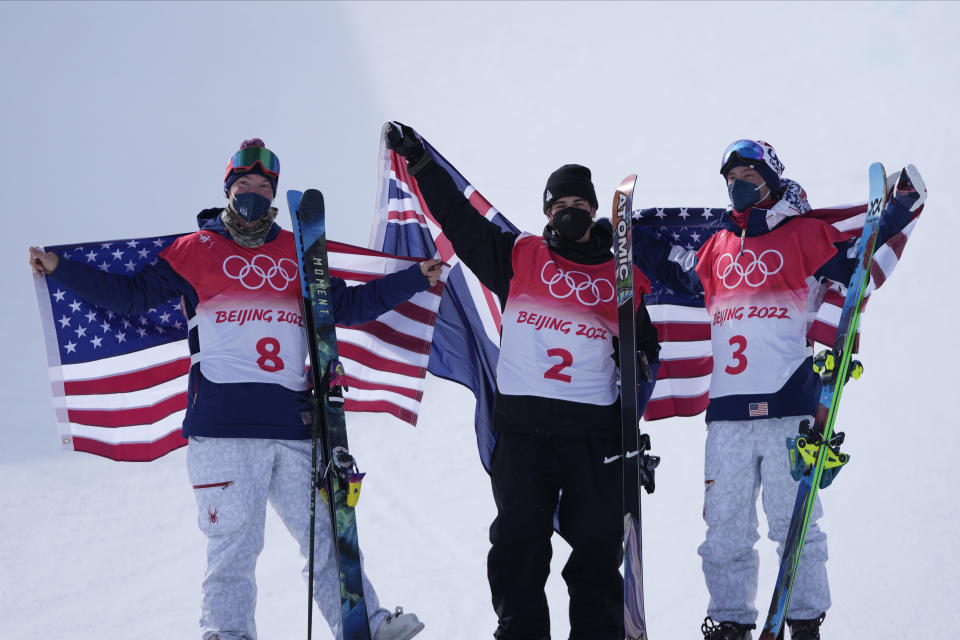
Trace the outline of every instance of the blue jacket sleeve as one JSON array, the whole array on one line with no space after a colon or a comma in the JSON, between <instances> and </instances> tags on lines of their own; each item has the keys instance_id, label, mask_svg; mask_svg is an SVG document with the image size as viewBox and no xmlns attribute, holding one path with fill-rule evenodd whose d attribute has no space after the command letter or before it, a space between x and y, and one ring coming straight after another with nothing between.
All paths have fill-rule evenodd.
<instances>
[{"instance_id":1,"label":"blue jacket sleeve","mask_svg":"<svg viewBox=\"0 0 960 640\"><path fill-rule=\"evenodd\" d=\"M178 297L185 296L195 307L197 296L192 286L171 267L169 263L161 258L155 265L147 265L132 276L105 273L81 262L61 259L57 267L48 277L72 290L92 305L124 315L145 311Z\"/></svg>"},{"instance_id":2,"label":"blue jacket sleeve","mask_svg":"<svg viewBox=\"0 0 960 640\"><path fill-rule=\"evenodd\" d=\"M429 283L417 263L406 269L390 274L380 279L360 285L348 287L341 278L331 277L331 295L335 319L338 324L355 325L370 321L407 300L416 293L429 288Z\"/></svg>"},{"instance_id":3,"label":"blue jacket sleeve","mask_svg":"<svg viewBox=\"0 0 960 640\"><path fill-rule=\"evenodd\" d=\"M858 240L849 240L835 245L839 251L834 256L817 270L815 277L824 278L843 284L848 283L855 269L857 260L855 250ZM903 230L913 217L913 213L906 207L891 199L882 213L875 247L879 247L895 235Z\"/></svg>"},{"instance_id":4,"label":"blue jacket sleeve","mask_svg":"<svg viewBox=\"0 0 960 640\"><path fill-rule=\"evenodd\" d=\"M677 261L672 254L685 250L670 244L645 227L634 225L632 232L634 261L649 279L660 283L671 289L692 294L698 294L704 291L694 268L696 264L695 254L684 255L685 260Z\"/></svg>"}]
</instances>

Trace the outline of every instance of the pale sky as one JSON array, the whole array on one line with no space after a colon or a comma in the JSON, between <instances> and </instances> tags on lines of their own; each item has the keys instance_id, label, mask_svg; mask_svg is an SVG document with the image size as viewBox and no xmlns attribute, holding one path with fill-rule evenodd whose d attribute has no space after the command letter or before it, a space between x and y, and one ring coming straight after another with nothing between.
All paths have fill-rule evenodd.
<instances>
[{"instance_id":1,"label":"pale sky","mask_svg":"<svg viewBox=\"0 0 960 640\"><path fill-rule=\"evenodd\" d=\"M0 3L4 133L7 151L1 159L11 226L3 238L7 309L1 322L10 347L2 392L14 434L0 458L30 452L58 453L33 285L26 261L26 247L190 231L198 210L222 203L223 167L242 139L259 135L281 158L280 189L318 187L326 194L332 238L366 246L375 202L378 137L383 121L396 118L416 127L514 223L535 232L543 223L538 201L547 175L564 162L590 165L602 203L627 173L641 174L635 206L726 204L718 160L727 143L742 136L766 139L776 147L789 176L804 184L815 207L866 199L866 166L879 159L891 170L910 161L922 170L932 193L924 218L893 281L909 281L902 293L915 297L878 296L865 322L883 325L899 343L903 326L922 324L930 346L897 344L898 350L932 358L918 370L930 373L929 390L946 384L945 353L957 352L957 338L938 334L955 304L943 285L954 280L941 239L957 237L957 218L947 207L959 134L956 119L960 55L954 39L960 11L957 3L373 3L43 3ZM285 205L278 220L289 228Z\"/></svg>"}]
</instances>

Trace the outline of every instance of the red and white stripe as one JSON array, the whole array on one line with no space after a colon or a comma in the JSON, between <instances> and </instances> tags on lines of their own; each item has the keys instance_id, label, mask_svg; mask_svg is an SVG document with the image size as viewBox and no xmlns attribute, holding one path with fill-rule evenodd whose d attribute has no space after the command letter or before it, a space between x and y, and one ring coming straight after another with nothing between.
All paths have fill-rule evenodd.
<instances>
[{"instance_id":1,"label":"red and white stripe","mask_svg":"<svg viewBox=\"0 0 960 640\"><path fill-rule=\"evenodd\" d=\"M116 460L149 461L187 444L180 431L187 404L187 385L190 357L186 339L122 355L80 364L61 364L45 278L36 278L36 286L48 356L52 393L61 446L65 449L91 453ZM337 327L340 356L346 370L349 389L346 393L346 411L387 413L415 426L417 422L433 331L447 270L439 283L369 323L349 328ZM328 250L333 274L346 280L348 285L360 284L406 268L419 260L385 255L371 250L328 241Z\"/></svg>"},{"instance_id":2,"label":"red and white stripe","mask_svg":"<svg viewBox=\"0 0 960 640\"><path fill-rule=\"evenodd\" d=\"M395 181L416 198L398 200L382 194L386 201L387 220L374 227L371 242L380 242L374 246L382 246L383 238L378 236L387 223L417 224L428 230L437 248L438 257L452 268L461 262L439 224L430 212L415 180L410 177L405 161L392 151L384 151L389 179ZM494 344L499 344L501 318L499 302L494 294L485 287L464 264L462 271L472 298L475 302L487 336ZM491 220L500 212L469 184L464 191L464 195L481 215Z\"/></svg>"}]
</instances>

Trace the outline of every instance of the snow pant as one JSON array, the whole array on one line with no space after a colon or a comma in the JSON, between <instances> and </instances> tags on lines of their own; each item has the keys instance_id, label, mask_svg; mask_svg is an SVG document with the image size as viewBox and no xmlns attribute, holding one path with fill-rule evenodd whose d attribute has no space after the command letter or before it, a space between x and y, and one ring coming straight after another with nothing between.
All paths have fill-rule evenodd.
<instances>
[{"instance_id":1,"label":"snow pant","mask_svg":"<svg viewBox=\"0 0 960 640\"><path fill-rule=\"evenodd\" d=\"M216 635L219 640L256 640L257 635L254 617L257 591L255 567L264 542L266 503L270 503L299 545L301 555L307 559L309 553L311 445L310 440L285 440L190 437L187 455L188 472L197 502L199 527L207 538L207 552L200 624L204 640ZM337 563L328 509L323 499L318 496L316 509L314 598L336 638L341 638L341 606ZM364 572L363 582L372 634L389 613L379 606L376 593ZM305 565L303 574L306 579L309 566Z\"/></svg>"},{"instance_id":2,"label":"snow pant","mask_svg":"<svg viewBox=\"0 0 960 640\"><path fill-rule=\"evenodd\" d=\"M786 439L795 436L803 416L741 421L715 421L709 424L705 456L705 479L704 516L707 526L706 540L698 549L710 598L707 613L713 620L752 624L757 622L756 598L760 556L753 546L759 538L756 503L762 485L762 504L769 526L768 537L777 544L778 557L782 555L798 488L791 475ZM818 498L813 509L787 615L790 619L812 619L826 611L831 603L826 571L827 549L826 535L817 524L823 510Z\"/></svg>"},{"instance_id":3,"label":"snow pant","mask_svg":"<svg viewBox=\"0 0 960 640\"><path fill-rule=\"evenodd\" d=\"M500 640L546 640L550 638L548 605L544 590L552 556L551 538L557 514L557 531L573 547L562 574L569 591L570 640L618 640L623 638L623 581L620 571L623 532L620 461L604 465L603 458L620 454L620 438L564 438L501 432L490 462L491 482L498 513L490 529L491 549L488 556L488 575L494 608L500 622L494 636Z\"/></svg>"}]
</instances>

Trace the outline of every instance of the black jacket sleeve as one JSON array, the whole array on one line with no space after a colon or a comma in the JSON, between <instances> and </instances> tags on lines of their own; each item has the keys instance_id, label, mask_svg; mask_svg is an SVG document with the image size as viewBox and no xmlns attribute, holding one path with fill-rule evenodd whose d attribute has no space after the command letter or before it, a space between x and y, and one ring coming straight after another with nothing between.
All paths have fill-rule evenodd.
<instances>
[{"instance_id":1,"label":"black jacket sleeve","mask_svg":"<svg viewBox=\"0 0 960 640\"><path fill-rule=\"evenodd\" d=\"M428 162L415 176L419 188L430 210L442 229L460 260L476 275L480 282L498 296L502 306L506 303L510 280L513 276L512 259L512 250L518 234L504 231L476 211L443 168L434 162Z\"/></svg>"},{"instance_id":2,"label":"black jacket sleeve","mask_svg":"<svg viewBox=\"0 0 960 640\"><path fill-rule=\"evenodd\" d=\"M660 347L657 330L653 324L645 304L642 303L637 309L635 315L636 329L636 347L638 352L642 352L647 356L648 363L652 364L658 360L658 355Z\"/></svg>"}]
</instances>

